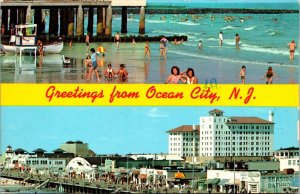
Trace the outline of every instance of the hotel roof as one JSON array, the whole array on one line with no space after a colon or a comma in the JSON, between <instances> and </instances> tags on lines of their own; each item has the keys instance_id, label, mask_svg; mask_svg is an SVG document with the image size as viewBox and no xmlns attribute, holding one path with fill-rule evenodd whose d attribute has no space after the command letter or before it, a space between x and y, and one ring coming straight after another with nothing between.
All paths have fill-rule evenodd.
<instances>
[{"instance_id":1,"label":"hotel roof","mask_svg":"<svg viewBox=\"0 0 300 194\"><path fill-rule=\"evenodd\" d=\"M226 124L274 124L274 123L267 120L262 119L257 117L229 117L228 122L227 120Z\"/></svg>"},{"instance_id":2,"label":"hotel roof","mask_svg":"<svg viewBox=\"0 0 300 194\"><path fill-rule=\"evenodd\" d=\"M182 126L172 129L168 131L167 132L167 133L176 132L193 132L193 125L182 125ZM199 125L195 125L197 132L201 131L200 130L200 126Z\"/></svg>"},{"instance_id":3,"label":"hotel roof","mask_svg":"<svg viewBox=\"0 0 300 194\"><path fill-rule=\"evenodd\" d=\"M214 109L208 112L211 114L214 113L224 113L222 110Z\"/></svg>"}]
</instances>

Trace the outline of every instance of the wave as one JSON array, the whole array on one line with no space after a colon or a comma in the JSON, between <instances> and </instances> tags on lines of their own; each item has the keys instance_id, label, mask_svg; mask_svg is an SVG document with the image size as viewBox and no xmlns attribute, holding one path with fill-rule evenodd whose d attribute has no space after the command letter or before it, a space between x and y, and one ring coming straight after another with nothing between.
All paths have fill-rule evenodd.
<instances>
[{"instance_id":1,"label":"wave","mask_svg":"<svg viewBox=\"0 0 300 194\"><path fill-rule=\"evenodd\" d=\"M219 41L219 39L215 38L209 38L206 40L211 41Z\"/></svg>"},{"instance_id":2,"label":"wave","mask_svg":"<svg viewBox=\"0 0 300 194\"><path fill-rule=\"evenodd\" d=\"M280 55L278 54L283 55L289 55L289 53L288 49L271 48L268 48L255 45L245 44L241 44L240 49L248 51L260 52L273 54ZM295 55L298 55L298 52L295 52Z\"/></svg>"},{"instance_id":3,"label":"wave","mask_svg":"<svg viewBox=\"0 0 300 194\"><path fill-rule=\"evenodd\" d=\"M244 30L249 31L250 31L256 28L256 26L250 26L252 27L244 28Z\"/></svg>"},{"instance_id":4,"label":"wave","mask_svg":"<svg viewBox=\"0 0 300 194\"><path fill-rule=\"evenodd\" d=\"M188 21L186 22L169 22L172 23L182 25L195 26L201 25L199 23L195 23Z\"/></svg>"},{"instance_id":5,"label":"wave","mask_svg":"<svg viewBox=\"0 0 300 194\"><path fill-rule=\"evenodd\" d=\"M274 62L264 62L254 61L240 60L236 60L228 58L213 56L207 56L199 54L187 53L188 52L178 51L170 50L167 52L173 53L179 55L190 57L200 58L212 60L216 60L225 62L229 62L241 64L252 64L257 65L270 66L270 63L272 63L272 66L277 66L281 67L285 66L286 67L290 67L299 68L299 66L284 64L282 64Z\"/></svg>"},{"instance_id":6,"label":"wave","mask_svg":"<svg viewBox=\"0 0 300 194\"><path fill-rule=\"evenodd\" d=\"M226 26L220 29L226 30L224 29L233 29L237 28L237 27L229 25L227 26Z\"/></svg>"},{"instance_id":7,"label":"wave","mask_svg":"<svg viewBox=\"0 0 300 194\"><path fill-rule=\"evenodd\" d=\"M146 22L151 23L167 23L167 21L155 20L146 20Z\"/></svg>"}]
</instances>

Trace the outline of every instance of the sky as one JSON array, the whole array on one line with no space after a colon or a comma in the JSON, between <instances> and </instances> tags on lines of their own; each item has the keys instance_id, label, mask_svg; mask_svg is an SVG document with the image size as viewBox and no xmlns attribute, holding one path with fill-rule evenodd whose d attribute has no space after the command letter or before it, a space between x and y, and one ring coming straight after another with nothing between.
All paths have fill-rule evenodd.
<instances>
[{"instance_id":1,"label":"sky","mask_svg":"<svg viewBox=\"0 0 300 194\"><path fill-rule=\"evenodd\" d=\"M41 148L51 152L62 144L70 140L75 141L79 140L89 144L89 148L99 154L103 154L116 153L120 154L135 153L167 153L168 149L168 136L167 131L182 125L186 125L199 124L199 120L200 116L207 116L209 111L216 108L225 111L224 116L254 116L268 120L268 114L269 110L274 111L275 132L274 139L274 149L278 149L281 147L298 146L297 137L297 132L298 108L267 108L261 107L257 108L243 107L136 107L34 107L20 106L18 107L1 107L1 153L5 152L5 148L10 144L14 149L22 148L30 152L37 148Z\"/></svg>"}]
</instances>

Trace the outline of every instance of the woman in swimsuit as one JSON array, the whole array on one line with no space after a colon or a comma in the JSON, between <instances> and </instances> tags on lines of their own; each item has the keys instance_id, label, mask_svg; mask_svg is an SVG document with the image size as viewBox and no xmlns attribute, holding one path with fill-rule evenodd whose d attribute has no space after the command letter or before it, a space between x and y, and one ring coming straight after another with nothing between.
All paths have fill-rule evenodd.
<instances>
[{"instance_id":1,"label":"woman in swimsuit","mask_svg":"<svg viewBox=\"0 0 300 194\"><path fill-rule=\"evenodd\" d=\"M163 55L164 59L165 61L166 59L166 49L163 43L161 43L160 46L160 54L159 58L160 60Z\"/></svg>"},{"instance_id":2,"label":"woman in swimsuit","mask_svg":"<svg viewBox=\"0 0 300 194\"><path fill-rule=\"evenodd\" d=\"M179 81L184 82L185 82L184 78L183 77L180 73L180 71L179 67L175 66L174 65L171 69L171 73L165 83L168 84L168 83L171 84L179 84Z\"/></svg>"},{"instance_id":3,"label":"woman in swimsuit","mask_svg":"<svg viewBox=\"0 0 300 194\"><path fill-rule=\"evenodd\" d=\"M276 77L278 79L276 74L275 73L272 69L272 67L269 67L267 71L266 71L264 75L261 79L265 79L264 78L266 79L266 84L272 84L273 78L274 77L275 78Z\"/></svg>"},{"instance_id":4,"label":"woman in swimsuit","mask_svg":"<svg viewBox=\"0 0 300 194\"><path fill-rule=\"evenodd\" d=\"M197 84L198 82L197 77L195 75L193 68L188 68L185 73L186 73L186 76L182 78L184 78L187 80L183 83L190 84Z\"/></svg>"}]
</instances>

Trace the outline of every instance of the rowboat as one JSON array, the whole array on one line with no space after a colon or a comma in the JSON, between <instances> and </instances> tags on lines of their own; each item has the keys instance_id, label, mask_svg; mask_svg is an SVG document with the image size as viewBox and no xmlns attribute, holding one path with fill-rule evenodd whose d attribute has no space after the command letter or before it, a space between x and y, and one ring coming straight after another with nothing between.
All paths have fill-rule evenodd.
<instances>
[{"instance_id":1,"label":"rowboat","mask_svg":"<svg viewBox=\"0 0 300 194\"><path fill-rule=\"evenodd\" d=\"M60 43L54 43L46 45L43 46L43 49L44 53L55 54L57 54L61 52L63 48L63 42L58 42ZM14 53L18 52L18 46L14 45L3 45L3 43L0 47L6 54L16 54ZM37 49L38 51L38 48Z\"/></svg>"}]
</instances>

